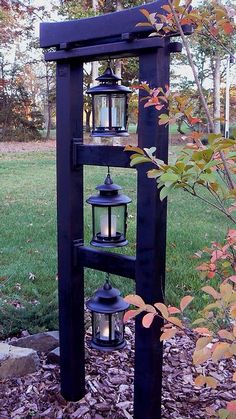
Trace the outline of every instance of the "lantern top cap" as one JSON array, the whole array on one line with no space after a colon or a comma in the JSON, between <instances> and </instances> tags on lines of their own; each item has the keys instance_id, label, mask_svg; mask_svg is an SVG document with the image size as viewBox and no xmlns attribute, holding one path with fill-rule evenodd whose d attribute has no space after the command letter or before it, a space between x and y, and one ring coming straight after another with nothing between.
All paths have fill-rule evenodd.
<instances>
[{"instance_id":1,"label":"lantern top cap","mask_svg":"<svg viewBox=\"0 0 236 419\"><path fill-rule=\"evenodd\" d=\"M114 184L109 172L108 173L105 179L103 184L97 186L96 189L97 190L101 192L117 192L122 189L122 187L116 184Z\"/></svg>"},{"instance_id":2,"label":"lantern top cap","mask_svg":"<svg viewBox=\"0 0 236 419\"><path fill-rule=\"evenodd\" d=\"M120 292L117 288L113 288L110 282L109 281L107 278L103 286L96 291L95 296L99 298L105 299L107 300L116 298L120 296Z\"/></svg>"},{"instance_id":3,"label":"lantern top cap","mask_svg":"<svg viewBox=\"0 0 236 419\"><path fill-rule=\"evenodd\" d=\"M110 313L117 312L125 310L129 307L129 304L120 296L121 292L117 288L113 288L108 279L107 279L103 286L96 291L94 295L86 304L88 308L92 311L103 313Z\"/></svg>"},{"instance_id":4,"label":"lantern top cap","mask_svg":"<svg viewBox=\"0 0 236 419\"><path fill-rule=\"evenodd\" d=\"M116 83L121 80L121 78L115 75L111 67L110 68L110 63L109 63L104 73L100 76L96 78L97 81L107 83Z\"/></svg>"},{"instance_id":5,"label":"lantern top cap","mask_svg":"<svg viewBox=\"0 0 236 419\"><path fill-rule=\"evenodd\" d=\"M128 87L127 87L117 83L122 79L117 76L114 73L112 69L108 63L108 66L104 73L100 76L95 79L100 82L99 85L94 86L89 88L87 91L88 94L98 94L111 93L115 93L120 94L118 93L127 94L132 92L132 90Z\"/></svg>"}]
</instances>

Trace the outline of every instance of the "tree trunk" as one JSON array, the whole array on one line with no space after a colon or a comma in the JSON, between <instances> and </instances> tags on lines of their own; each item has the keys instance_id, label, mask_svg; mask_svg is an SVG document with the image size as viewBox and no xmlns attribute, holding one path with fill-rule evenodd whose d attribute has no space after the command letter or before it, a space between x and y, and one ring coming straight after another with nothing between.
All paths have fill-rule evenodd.
<instances>
[{"instance_id":1,"label":"tree trunk","mask_svg":"<svg viewBox=\"0 0 236 419\"><path fill-rule=\"evenodd\" d=\"M98 78L98 73L99 63L96 61L91 63L92 79L92 84L93 86L97 84L99 83L96 80L97 76ZM92 0L92 8L93 8L96 13L99 6L99 1L97 0ZM87 122L86 125L87 127Z\"/></svg>"},{"instance_id":2,"label":"tree trunk","mask_svg":"<svg viewBox=\"0 0 236 419\"><path fill-rule=\"evenodd\" d=\"M52 118L51 111L51 105L52 107L50 100L50 74L49 69L47 63L46 64L46 110L47 114L45 123L46 125L46 133L45 140L49 140L50 139L51 127L51 116Z\"/></svg>"},{"instance_id":3,"label":"tree trunk","mask_svg":"<svg viewBox=\"0 0 236 419\"><path fill-rule=\"evenodd\" d=\"M213 68L213 109L214 129L214 133L218 134L219 133L221 132L220 113L220 68L221 62L219 57L215 57L214 59Z\"/></svg>"},{"instance_id":4,"label":"tree trunk","mask_svg":"<svg viewBox=\"0 0 236 419\"><path fill-rule=\"evenodd\" d=\"M90 110L85 110L86 126L85 131L89 133L90 133L91 129L90 124L91 108Z\"/></svg>"},{"instance_id":5,"label":"tree trunk","mask_svg":"<svg viewBox=\"0 0 236 419\"><path fill-rule=\"evenodd\" d=\"M122 60L116 60L115 63L115 75L120 78L121 78L122 72Z\"/></svg>"},{"instance_id":6,"label":"tree trunk","mask_svg":"<svg viewBox=\"0 0 236 419\"><path fill-rule=\"evenodd\" d=\"M46 129L46 133L45 140L49 140L50 139L51 127L52 118L50 117L52 117L51 106L52 106L50 101L48 101L47 106L47 116Z\"/></svg>"}]
</instances>

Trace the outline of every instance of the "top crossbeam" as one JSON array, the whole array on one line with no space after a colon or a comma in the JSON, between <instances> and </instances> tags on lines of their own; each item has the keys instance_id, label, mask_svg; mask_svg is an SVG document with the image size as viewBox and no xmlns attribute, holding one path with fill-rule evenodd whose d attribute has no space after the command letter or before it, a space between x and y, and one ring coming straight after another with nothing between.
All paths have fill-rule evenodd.
<instances>
[{"instance_id":1,"label":"top crossbeam","mask_svg":"<svg viewBox=\"0 0 236 419\"><path fill-rule=\"evenodd\" d=\"M141 6L118 12L95 17L76 20L59 22L42 23L40 26L40 46L43 48L55 47L58 49L71 48L87 46L99 44L119 42L124 38L124 34L127 34L132 37L132 35L136 38L143 38L147 37L154 30L150 27L145 27L135 26L140 22L147 22L146 17L139 11L144 8L150 13L163 13L162 5L167 4L167 0L158 0L158 1Z\"/></svg>"}]
</instances>

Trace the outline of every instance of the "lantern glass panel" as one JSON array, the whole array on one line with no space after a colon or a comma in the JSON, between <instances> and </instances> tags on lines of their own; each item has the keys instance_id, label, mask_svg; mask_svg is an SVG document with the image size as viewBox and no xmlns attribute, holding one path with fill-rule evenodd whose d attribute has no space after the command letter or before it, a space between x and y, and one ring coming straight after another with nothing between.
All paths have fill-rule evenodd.
<instances>
[{"instance_id":1,"label":"lantern glass panel","mask_svg":"<svg viewBox=\"0 0 236 419\"><path fill-rule=\"evenodd\" d=\"M107 239L111 238L116 239L120 238L121 236L125 236L125 229L126 209L126 205L121 205L117 206L94 206L94 237Z\"/></svg>"},{"instance_id":2,"label":"lantern glass panel","mask_svg":"<svg viewBox=\"0 0 236 419\"><path fill-rule=\"evenodd\" d=\"M115 324L113 315L110 314L94 313L94 332L93 330L94 336L93 334L94 339L98 339L104 341L110 341L115 339Z\"/></svg>"},{"instance_id":3,"label":"lantern glass panel","mask_svg":"<svg viewBox=\"0 0 236 419\"><path fill-rule=\"evenodd\" d=\"M114 324L115 333L118 339L119 336L119 340L123 340L124 338L124 322L123 324L124 311L122 311L113 314Z\"/></svg>"},{"instance_id":4,"label":"lantern glass panel","mask_svg":"<svg viewBox=\"0 0 236 419\"><path fill-rule=\"evenodd\" d=\"M102 341L105 345L114 342L122 342L124 338L124 330L123 321L124 311L117 312L110 314L108 314L93 312L93 339L96 343L97 340Z\"/></svg>"},{"instance_id":5,"label":"lantern glass panel","mask_svg":"<svg viewBox=\"0 0 236 419\"><path fill-rule=\"evenodd\" d=\"M95 95L94 98L94 116L95 130L101 128L109 128L109 97L106 95Z\"/></svg>"},{"instance_id":6,"label":"lantern glass panel","mask_svg":"<svg viewBox=\"0 0 236 419\"><path fill-rule=\"evenodd\" d=\"M111 107L112 123L112 127L122 129L120 130L125 130L126 126L126 119L125 115L126 111L126 99L125 95L117 94L113 94L111 97Z\"/></svg>"},{"instance_id":7,"label":"lantern glass panel","mask_svg":"<svg viewBox=\"0 0 236 419\"><path fill-rule=\"evenodd\" d=\"M115 220L116 226L116 231L120 233L121 235L125 235L125 229L126 211L126 205L119 205L121 206L111 207L111 214L112 220Z\"/></svg>"}]
</instances>

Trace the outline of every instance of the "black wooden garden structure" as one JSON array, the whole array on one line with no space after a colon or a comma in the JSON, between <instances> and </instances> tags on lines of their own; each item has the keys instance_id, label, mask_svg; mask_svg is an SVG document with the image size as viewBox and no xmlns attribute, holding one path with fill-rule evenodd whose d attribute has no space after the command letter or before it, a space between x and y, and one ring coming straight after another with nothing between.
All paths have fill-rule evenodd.
<instances>
[{"instance_id":1,"label":"black wooden garden structure","mask_svg":"<svg viewBox=\"0 0 236 419\"><path fill-rule=\"evenodd\" d=\"M165 200L161 203L155 181L146 178L147 165L142 165L137 168L138 173L137 188L137 220L136 255L132 257L96 249L84 245L83 238L84 231L83 220L84 203L83 190L83 165L90 165L129 168L130 164L129 153L123 151L123 146L95 145L83 145L83 64L90 61L131 56L139 56L139 81L146 81L153 87L169 85L170 53L179 50L179 44L171 41L170 37L148 37L151 28L135 27L138 22L146 20L140 12L140 6L127 10L87 19L41 24L40 46L46 49L45 60L57 62L57 175L59 304L61 383L61 392L65 399L75 401L81 399L85 394L84 327L84 267L90 268L134 279L136 284L136 291L147 303L162 302L163 296L165 273L166 219L167 204ZM157 419L161 417L162 346L158 339L161 325L158 321L149 329L143 329L140 319L136 322L135 341L134 414L134 419ZM156 146L159 158L168 161L168 127L157 125L157 111L152 108L144 108L142 102L139 107L138 144L140 148ZM163 13L161 7L166 1L160 0L142 7L151 12Z\"/></svg>"}]
</instances>

